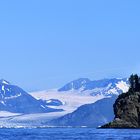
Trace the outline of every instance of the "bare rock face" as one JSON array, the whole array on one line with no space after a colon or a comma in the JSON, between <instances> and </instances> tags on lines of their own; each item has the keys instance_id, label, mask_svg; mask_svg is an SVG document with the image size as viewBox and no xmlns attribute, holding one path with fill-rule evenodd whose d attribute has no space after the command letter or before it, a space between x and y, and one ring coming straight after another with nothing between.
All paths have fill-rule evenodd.
<instances>
[{"instance_id":1,"label":"bare rock face","mask_svg":"<svg viewBox=\"0 0 140 140\"><path fill-rule=\"evenodd\" d=\"M140 128L140 92L134 92L130 90L129 92L121 94L116 101L113 107L114 107L114 111L115 117L113 122L110 122L110 123L103 126L101 127L104 128Z\"/></svg>"}]
</instances>

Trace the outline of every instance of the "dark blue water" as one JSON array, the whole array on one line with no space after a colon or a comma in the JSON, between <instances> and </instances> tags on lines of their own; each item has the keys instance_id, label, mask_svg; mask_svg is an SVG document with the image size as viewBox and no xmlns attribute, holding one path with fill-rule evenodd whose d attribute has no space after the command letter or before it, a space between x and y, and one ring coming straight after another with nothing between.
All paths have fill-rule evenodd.
<instances>
[{"instance_id":1,"label":"dark blue water","mask_svg":"<svg viewBox=\"0 0 140 140\"><path fill-rule=\"evenodd\" d=\"M140 140L140 130L136 129L120 129L122 130L116 129L103 129L85 128L47 128L45 129L0 129L0 140Z\"/></svg>"}]
</instances>

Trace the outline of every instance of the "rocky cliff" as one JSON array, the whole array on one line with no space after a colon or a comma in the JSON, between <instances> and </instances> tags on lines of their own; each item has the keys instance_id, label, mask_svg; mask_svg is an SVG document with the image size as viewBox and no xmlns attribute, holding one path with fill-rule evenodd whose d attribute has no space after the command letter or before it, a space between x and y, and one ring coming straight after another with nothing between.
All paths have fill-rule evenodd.
<instances>
[{"instance_id":1,"label":"rocky cliff","mask_svg":"<svg viewBox=\"0 0 140 140\"><path fill-rule=\"evenodd\" d=\"M128 91L130 92L124 93L118 96L118 98L115 103L113 107L114 107L114 110L115 118L113 122L110 122L110 123L103 126L101 127L104 128L140 128L140 92L135 92L131 90Z\"/></svg>"}]
</instances>

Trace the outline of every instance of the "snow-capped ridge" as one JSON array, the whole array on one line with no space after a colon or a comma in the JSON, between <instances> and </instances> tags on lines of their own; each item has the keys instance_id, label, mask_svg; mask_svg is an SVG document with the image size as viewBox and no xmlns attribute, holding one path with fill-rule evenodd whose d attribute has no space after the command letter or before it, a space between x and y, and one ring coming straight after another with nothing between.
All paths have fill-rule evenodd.
<instances>
[{"instance_id":1,"label":"snow-capped ridge","mask_svg":"<svg viewBox=\"0 0 140 140\"><path fill-rule=\"evenodd\" d=\"M91 82L90 79L86 78L79 78L79 79L72 81L67 84L63 87L57 90L60 91L64 91L73 90L71 91L78 90L79 89L84 90L86 85L87 84Z\"/></svg>"},{"instance_id":2,"label":"snow-capped ridge","mask_svg":"<svg viewBox=\"0 0 140 140\"><path fill-rule=\"evenodd\" d=\"M1 79L0 82L0 84L10 85L10 82L7 81L3 79Z\"/></svg>"},{"instance_id":3,"label":"snow-capped ridge","mask_svg":"<svg viewBox=\"0 0 140 140\"><path fill-rule=\"evenodd\" d=\"M129 86L128 79L126 78L115 78L109 79L93 80L95 81L90 80L87 78L83 78L75 80L71 82L70 82L62 87L63 88L58 89L59 92L63 92L70 91L72 92L84 94L85 93L89 93L94 96L94 95L101 94L105 95L105 96L116 94L114 95L118 95L123 92L127 92L129 88Z\"/></svg>"},{"instance_id":4,"label":"snow-capped ridge","mask_svg":"<svg viewBox=\"0 0 140 140\"><path fill-rule=\"evenodd\" d=\"M29 94L21 88L15 85L9 84L11 83L7 81L2 79L1 81L0 79L0 111L6 111L14 113L44 113L60 111L59 109L54 109L49 107L45 104L43 105L45 105L44 109L41 105L42 105L42 102L38 100Z\"/></svg>"}]
</instances>

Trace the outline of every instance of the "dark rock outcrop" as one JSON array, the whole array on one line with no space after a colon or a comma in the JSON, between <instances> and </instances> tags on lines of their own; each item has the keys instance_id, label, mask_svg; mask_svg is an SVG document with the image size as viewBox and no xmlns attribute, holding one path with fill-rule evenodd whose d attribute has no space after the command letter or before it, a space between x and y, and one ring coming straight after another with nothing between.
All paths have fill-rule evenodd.
<instances>
[{"instance_id":1,"label":"dark rock outcrop","mask_svg":"<svg viewBox=\"0 0 140 140\"><path fill-rule=\"evenodd\" d=\"M110 122L110 123L103 126L101 127L104 128L140 128L140 92L134 92L130 90L129 91L129 92L121 94L116 101L113 107L114 107L114 110L115 118L113 122Z\"/></svg>"}]
</instances>

